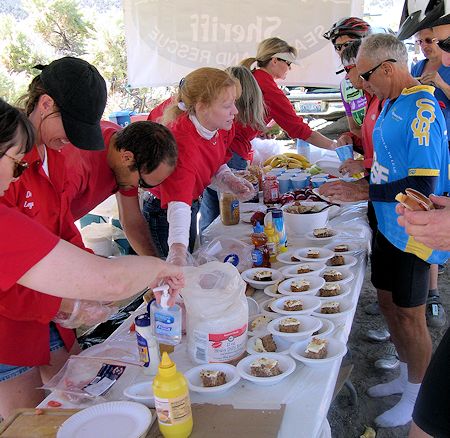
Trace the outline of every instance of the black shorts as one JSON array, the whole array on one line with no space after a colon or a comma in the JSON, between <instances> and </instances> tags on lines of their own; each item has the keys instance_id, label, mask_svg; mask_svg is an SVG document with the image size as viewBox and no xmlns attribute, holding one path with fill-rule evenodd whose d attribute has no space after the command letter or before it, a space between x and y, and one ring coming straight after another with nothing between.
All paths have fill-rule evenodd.
<instances>
[{"instance_id":1,"label":"black shorts","mask_svg":"<svg viewBox=\"0 0 450 438\"><path fill-rule=\"evenodd\" d=\"M425 432L436 438L450 437L450 332L449 328L440 343L429 365L422 383L414 409L413 416L414 422Z\"/></svg>"},{"instance_id":2,"label":"black shorts","mask_svg":"<svg viewBox=\"0 0 450 438\"><path fill-rule=\"evenodd\" d=\"M391 292L393 301L397 306L406 308L419 306L425 304L428 295L429 283L429 272L430 264L426 262L414 255L400 250L393 245L378 231L376 235L373 249L371 257L371 270L372 268L371 281L375 288Z\"/></svg>"}]
</instances>

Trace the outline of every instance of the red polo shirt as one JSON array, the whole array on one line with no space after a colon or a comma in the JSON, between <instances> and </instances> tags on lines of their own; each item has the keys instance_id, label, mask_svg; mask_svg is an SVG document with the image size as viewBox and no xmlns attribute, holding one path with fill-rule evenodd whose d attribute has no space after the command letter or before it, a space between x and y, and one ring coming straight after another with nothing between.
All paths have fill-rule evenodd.
<instances>
[{"instance_id":1,"label":"red polo shirt","mask_svg":"<svg viewBox=\"0 0 450 438\"><path fill-rule=\"evenodd\" d=\"M303 121L303 118L297 115L291 103L284 93L277 85L272 76L268 73L260 69L255 69L253 74L261 89L266 107L267 114L266 117L266 123L270 122L272 118L282 129L286 131L291 138L299 138L305 140L309 138L313 132L309 125Z\"/></svg>"},{"instance_id":2,"label":"red polo shirt","mask_svg":"<svg viewBox=\"0 0 450 438\"><path fill-rule=\"evenodd\" d=\"M234 124L235 128L235 135L230 146L230 150L236 153L245 160L252 161L253 157L253 152L251 142L260 132L248 125L243 125L239 122L236 121Z\"/></svg>"},{"instance_id":3,"label":"red polo shirt","mask_svg":"<svg viewBox=\"0 0 450 438\"><path fill-rule=\"evenodd\" d=\"M0 363L15 365L35 366L48 364L50 359L49 348L49 323L56 314L61 302L61 298L43 294L16 284L0 294ZM60 152L47 149L47 158L50 178L45 174L36 146L32 151L23 158L29 163L29 169L22 175L20 179L12 184L0 202L19 211L40 224L57 236L79 247L84 248L80 234L75 225L69 207L69 203L65 193L66 181L64 158ZM75 337L74 331L56 326L68 350L72 347ZM20 233L11 236L16 239L21 237ZM36 251L39 249L30 247L29 251ZM50 277L59 273L49 273Z\"/></svg>"},{"instance_id":4,"label":"red polo shirt","mask_svg":"<svg viewBox=\"0 0 450 438\"><path fill-rule=\"evenodd\" d=\"M231 158L229 147L234 136L234 127L229 131L221 130L210 140L205 139L199 135L195 127L186 114L182 114L169 127L175 137L178 148L178 161L175 171L156 188L150 191L160 199L162 208L167 208L168 203L174 201L184 202L189 205L201 195L203 191L211 182L212 178L221 166ZM150 120L155 120L151 118L160 114L161 108L157 107L150 114Z\"/></svg>"}]
</instances>

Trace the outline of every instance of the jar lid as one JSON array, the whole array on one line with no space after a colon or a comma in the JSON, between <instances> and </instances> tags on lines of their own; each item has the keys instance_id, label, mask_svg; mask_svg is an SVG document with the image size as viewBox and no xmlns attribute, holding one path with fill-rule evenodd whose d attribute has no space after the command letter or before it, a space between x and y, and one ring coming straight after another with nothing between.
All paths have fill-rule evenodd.
<instances>
[{"instance_id":1,"label":"jar lid","mask_svg":"<svg viewBox=\"0 0 450 438\"><path fill-rule=\"evenodd\" d=\"M148 314L146 313L139 315L135 318L135 325L139 327L146 327L150 326L150 318Z\"/></svg>"}]
</instances>

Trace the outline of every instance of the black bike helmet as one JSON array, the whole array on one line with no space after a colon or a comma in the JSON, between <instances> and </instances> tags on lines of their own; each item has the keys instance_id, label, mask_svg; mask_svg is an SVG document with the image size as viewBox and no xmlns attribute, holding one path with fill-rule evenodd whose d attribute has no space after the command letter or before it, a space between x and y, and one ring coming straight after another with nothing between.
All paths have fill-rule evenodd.
<instances>
[{"instance_id":1,"label":"black bike helmet","mask_svg":"<svg viewBox=\"0 0 450 438\"><path fill-rule=\"evenodd\" d=\"M400 40L403 40L409 38L416 33L421 30L444 24L450 24L450 0L405 0L404 6L400 23L400 27L397 36Z\"/></svg>"},{"instance_id":2,"label":"black bike helmet","mask_svg":"<svg viewBox=\"0 0 450 438\"><path fill-rule=\"evenodd\" d=\"M359 18L355 17L346 17L334 23L330 30L327 31L323 36L325 39L330 40L333 44L338 37L348 35L360 39L364 37L369 34L371 29L369 24L365 21Z\"/></svg>"}]
</instances>

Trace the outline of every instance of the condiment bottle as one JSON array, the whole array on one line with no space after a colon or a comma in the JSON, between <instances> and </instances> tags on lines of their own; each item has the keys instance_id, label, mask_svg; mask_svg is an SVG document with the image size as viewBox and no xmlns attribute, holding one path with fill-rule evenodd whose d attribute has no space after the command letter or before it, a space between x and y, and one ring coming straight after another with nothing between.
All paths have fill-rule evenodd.
<instances>
[{"instance_id":1,"label":"condiment bottle","mask_svg":"<svg viewBox=\"0 0 450 438\"><path fill-rule=\"evenodd\" d=\"M162 292L161 303L157 304L156 300L151 303L150 310L150 316L152 331L158 342L163 344L172 345L176 345L181 342L182 334L182 311L180 306L176 304L170 307L168 306L169 294L169 286L166 284L152 289L155 292Z\"/></svg>"},{"instance_id":2,"label":"condiment bottle","mask_svg":"<svg viewBox=\"0 0 450 438\"><path fill-rule=\"evenodd\" d=\"M264 229L264 231L267 236L268 242L267 241L267 246L269 250L270 256L270 262L275 262L278 254L278 249L279 237L274 228L271 222Z\"/></svg>"},{"instance_id":3,"label":"condiment bottle","mask_svg":"<svg viewBox=\"0 0 450 438\"><path fill-rule=\"evenodd\" d=\"M279 196L279 184L277 179L275 175L266 175L263 181L263 200L264 204L273 204L278 202Z\"/></svg>"},{"instance_id":4,"label":"condiment bottle","mask_svg":"<svg viewBox=\"0 0 450 438\"><path fill-rule=\"evenodd\" d=\"M220 215L222 223L227 226L231 225L235 225L239 223L240 219L240 214L239 201L235 195L231 193L221 192L219 194L219 203Z\"/></svg>"},{"instance_id":5,"label":"condiment bottle","mask_svg":"<svg viewBox=\"0 0 450 438\"><path fill-rule=\"evenodd\" d=\"M140 359L144 367L144 373L150 375L155 375L158 370L158 365L160 361L160 357L158 345L155 337L151 330L149 313L143 314L139 315L135 318L135 328Z\"/></svg>"},{"instance_id":6,"label":"condiment bottle","mask_svg":"<svg viewBox=\"0 0 450 438\"><path fill-rule=\"evenodd\" d=\"M257 222L254 228L254 232L250 235L253 244L255 247L252 253L253 267L270 267L270 255L266 245L267 243L267 237L261 224Z\"/></svg>"},{"instance_id":7,"label":"condiment bottle","mask_svg":"<svg viewBox=\"0 0 450 438\"><path fill-rule=\"evenodd\" d=\"M276 233L278 233L279 239L279 244L278 248L280 253L287 252L287 235L286 233L283 212L281 209L275 209L271 211L272 217L272 222L275 229Z\"/></svg>"},{"instance_id":8,"label":"condiment bottle","mask_svg":"<svg viewBox=\"0 0 450 438\"><path fill-rule=\"evenodd\" d=\"M186 438L190 436L193 428L193 423L188 385L186 379L183 374L176 369L176 364L172 361L167 353L163 351L161 362L158 368L158 372L153 381L152 387L155 399L155 405L160 431L165 438Z\"/></svg>"}]
</instances>

